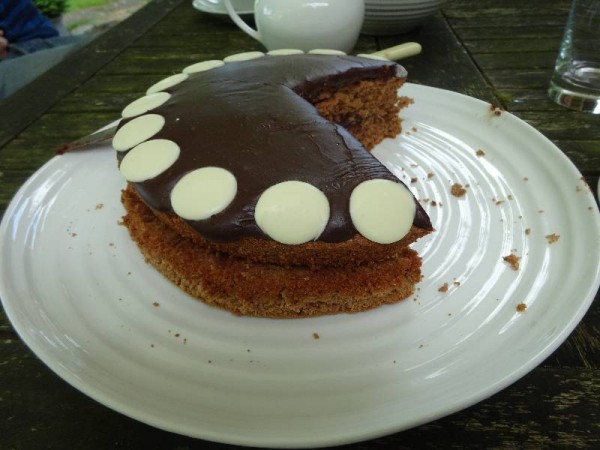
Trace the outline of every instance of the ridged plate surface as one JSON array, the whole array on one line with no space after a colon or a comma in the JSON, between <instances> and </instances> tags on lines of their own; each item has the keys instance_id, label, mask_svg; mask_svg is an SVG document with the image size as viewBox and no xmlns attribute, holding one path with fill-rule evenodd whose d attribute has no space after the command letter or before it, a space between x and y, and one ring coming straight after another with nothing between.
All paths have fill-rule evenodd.
<instances>
[{"instance_id":1,"label":"ridged plate surface","mask_svg":"<svg viewBox=\"0 0 600 450\"><path fill-rule=\"evenodd\" d=\"M408 84L401 91L416 100L405 112L404 133L379 145L374 153L408 185L431 215L436 232L415 244L423 258L423 279L412 299L364 313L299 320L276 320L236 317L186 296L145 263L119 220L124 213L118 197L124 183L116 168L114 153L106 147L53 158L22 187L6 212L0 230L0 293L8 316L23 340L53 371L92 398L124 414L163 429L210 440L258 446L285 447L323 446L357 441L398 431L438 418L482 400L510 384L535 367L566 339L588 308L599 286L599 213L592 195L577 171L564 155L537 131L508 113L494 114L489 104L448 91ZM512 253L520 258L520 268L514 271L502 258ZM454 197L449 190L455 182L467 187L464 197ZM559 237L551 244L546 236Z\"/></svg>"}]
</instances>

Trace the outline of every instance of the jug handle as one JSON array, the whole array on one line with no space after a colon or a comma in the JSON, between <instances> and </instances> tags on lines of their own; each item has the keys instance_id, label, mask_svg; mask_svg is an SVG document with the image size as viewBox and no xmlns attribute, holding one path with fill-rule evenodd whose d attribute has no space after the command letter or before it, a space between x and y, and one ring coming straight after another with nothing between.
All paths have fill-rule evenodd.
<instances>
[{"instance_id":1,"label":"jug handle","mask_svg":"<svg viewBox=\"0 0 600 450\"><path fill-rule=\"evenodd\" d=\"M390 60L395 61L412 56L416 55L421 53L422 48L420 44L415 42L409 42L402 44L398 45L376 52L371 55L384 57Z\"/></svg>"},{"instance_id":2,"label":"jug handle","mask_svg":"<svg viewBox=\"0 0 600 450\"><path fill-rule=\"evenodd\" d=\"M253 38L260 42L261 40L258 31L250 27L242 20L233 7L230 0L224 0L224 4L228 14L234 23L243 31Z\"/></svg>"}]
</instances>

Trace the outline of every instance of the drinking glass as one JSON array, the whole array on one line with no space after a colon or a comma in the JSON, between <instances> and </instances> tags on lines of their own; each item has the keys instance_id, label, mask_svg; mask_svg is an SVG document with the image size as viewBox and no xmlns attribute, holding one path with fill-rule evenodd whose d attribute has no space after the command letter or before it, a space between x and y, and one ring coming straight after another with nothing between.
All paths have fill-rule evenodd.
<instances>
[{"instance_id":1,"label":"drinking glass","mask_svg":"<svg viewBox=\"0 0 600 450\"><path fill-rule=\"evenodd\" d=\"M600 0L573 0L560 49L548 91L549 95L555 102L568 108L600 115Z\"/></svg>"}]
</instances>

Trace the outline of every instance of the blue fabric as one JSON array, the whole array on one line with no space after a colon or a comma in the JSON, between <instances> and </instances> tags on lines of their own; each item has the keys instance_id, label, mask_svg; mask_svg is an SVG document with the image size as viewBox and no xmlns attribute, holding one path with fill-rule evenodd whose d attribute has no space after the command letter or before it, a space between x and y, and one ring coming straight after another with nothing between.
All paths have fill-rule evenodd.
<instances>
[{"instance_id":1,"label":"blue fabric","mask_svg":"<svg viewBox=\"0 0 600 450\"><path fill-rule=\"evenodd\" d=\"M69 35L70 36L57 36L49 38L36 38L10 45L8 49L7 60L13 58L19 57L27 54L34 53L39 51L51 49L62 46L77 43L81 41L82 37Z\"/></svg>"},{"instance_id":2,"label":"blue fabric","mask_svg":"<svg viewBox=\"0 0 600 450\"><path fill-rule=\"evenodd\" d=\"M10 45L21 42L39 38L50 38L58 35L58 32L49 19L40 13L31 0L0 0L0 29L4 30L4 34Z\"/></svg>"}]
</instances>

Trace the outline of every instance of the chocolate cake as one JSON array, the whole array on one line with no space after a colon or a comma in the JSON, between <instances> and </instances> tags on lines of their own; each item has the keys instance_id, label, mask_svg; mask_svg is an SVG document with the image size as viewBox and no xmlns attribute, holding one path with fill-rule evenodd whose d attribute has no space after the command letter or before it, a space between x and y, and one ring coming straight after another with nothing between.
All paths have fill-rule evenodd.
<instances>
[{"instance_id":1,"label":"chocolate cake","mask_svg":"<svg viewBox=\"0 0 600 450\"><path fill-rule=\"evenodd\" d=\"M307 54L296 51L278 51L265 55L258 51L195 64L151 87L145 96L127 106L113 142L121 171L129 183L121 197L127 213L123 221L148 262L187 293L237 314L270 317L299 317L342 312L356 312L407 298L420 278L420 258L408 245L432 230L430 219L405 185L367 151L386 137L394 137L402 128L397 112L411 101L396 94L406 77L405 69L393 62L320 51Z\"/></svg>"}]
</instances>

